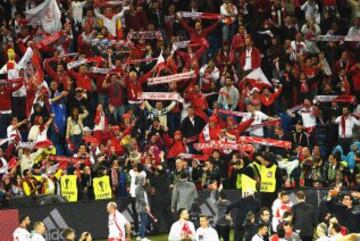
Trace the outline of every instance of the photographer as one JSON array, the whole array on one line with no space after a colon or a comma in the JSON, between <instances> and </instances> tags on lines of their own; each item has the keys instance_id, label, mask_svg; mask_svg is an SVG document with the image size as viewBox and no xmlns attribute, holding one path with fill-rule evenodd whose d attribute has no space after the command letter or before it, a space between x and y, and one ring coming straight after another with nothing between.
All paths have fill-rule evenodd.
<instances>
[{"instance_id":1,"label":"photographer","mask_svg":"<svg viewBox=\"0 0 360 241\"><path fill-rule=\"evenodd\" d=\"M63 231L63 233L64 241L75 241L76 235L74 230L70 228L68 228ZM79 240L80 241L92 241L92 237L90 233L88 232L83 232Z\"/></svg>"}]
</instances>

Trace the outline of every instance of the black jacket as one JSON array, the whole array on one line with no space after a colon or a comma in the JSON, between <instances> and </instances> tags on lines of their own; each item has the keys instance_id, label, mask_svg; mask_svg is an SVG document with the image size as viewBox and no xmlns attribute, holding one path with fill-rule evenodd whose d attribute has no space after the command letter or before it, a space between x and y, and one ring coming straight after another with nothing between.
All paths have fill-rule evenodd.
<instances>
[{"instance_id":1,"label":"black jacket","mask_svg":"<svg viewBox=\"0 0 360 241\"><path fill-rule=\"evenodd\" d=\"M184 118L184 119L181 124L181 131L183 135L185 138L189 138L195 136L197 136L202 130L205 125L205 124L204 120L200 118L201 117L195 115L194 118L194 126L192 123L189 117Z\"/></svg>"},{"instance_id":2,"label":"black jacket","mask_svg":"<svg viewBox=\"0 0 360 241\"><path fill-rule=\"evenodd\" d=\"M317 217L316 208L312 205L308 203L304 202L300 202L292 207L292 209L294 216L294 230L300 230L300 233L299 233L301 237L306 236L304 237L309 237L313 235L313 230L317 223Z\"/></svg>"},{"instance_id":3,"label":"black jacket","mask_svg":"<svg viewBox=\"0 0 360 241\"><path fill-rule=\"evenodd\" d=\"M341 204L335 203L335 202L331 200L326 202L327 207L331 214L333 214L338 220L340 224L344 226L348 229L350 233L359 233L360 231L360 213L356 210L353 208L348 208Z\"/></svg>"},{"instance_id":4,"label":"black jacket","mask_svg":"<svg viewBox=\"0 0 360 241\"><path fill-rule=\"evenodd\" d=\"M234 221L234 225L237 226L243 225L245 219L248 212L251 211L254 213L258 212L261 206L261 205L260 201L251 196L248 197L242 198L238 200L233 202L227 207L226 212L227 213L228 213L233 209L238 209L236 218Z\"/></svg>"}]
</instances>

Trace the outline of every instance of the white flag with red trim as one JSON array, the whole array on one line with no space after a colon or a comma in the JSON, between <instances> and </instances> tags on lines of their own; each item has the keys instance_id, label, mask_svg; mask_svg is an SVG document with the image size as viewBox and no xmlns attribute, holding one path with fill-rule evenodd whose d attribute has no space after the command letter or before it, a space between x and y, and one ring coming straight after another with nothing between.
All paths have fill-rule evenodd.
<instances>
[{"instance_id":1,"label":"white flag with red trim","mask_svg":"<svg viewBox=\"0 0 360 241\"><path fill-rule=\"evenodd\" d=\"M40 25L45 32L50 33L54 33L60 31L62 27L61 20L61 13L56 0L46 0L34 8L33 8L25 12L26 17L29 22L30 25Z\"/></svg>"},{"instance_id":2,"label":"white flag with red trim","mask_svg":"<svg viewBox=\"0 0 360 241\"><path fill-rule=\"evenodd\" d=\"M255 69L252 71L246 76L245 75L245 79L254 80L260 85L264 85L264 84L270 87L272 87L272 85L268 79L265 75L260 67L256 69Z\"/></svg>"}]
</instances>

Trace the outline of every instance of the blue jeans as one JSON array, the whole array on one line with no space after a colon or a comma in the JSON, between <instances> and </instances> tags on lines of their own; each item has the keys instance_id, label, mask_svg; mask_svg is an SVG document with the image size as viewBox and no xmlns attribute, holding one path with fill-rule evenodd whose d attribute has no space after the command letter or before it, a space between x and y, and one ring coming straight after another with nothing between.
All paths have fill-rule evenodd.
<instances>
[{"instance_id":1,"label":"blue jeans","mask_svg":"<svg viewBox=\"0 0 360 241\"><path fill-rule=\"evenodd\" d=\"M235 24L228 25L224 24L222 24L222 40L223 42L227 41L225 42L230 42L230 41L234 35L235 33Z\"/></svg>"},{"instance_id":2,"label":"blue jeans","mask_svg":"<svg viewBox=\"0 0 360 241\"><path fill-rule=\"evenodd\" d=\"M148 214L144 213L140 213L139 216L140 222L139 227L140 225L139 230L139 234L140 238L144 238L145 236L146 228L149 223L149 219Z\"/></svg>"},{"instance_id":3,"label":"blue jeans","mask_svg":"<svg viewBox=\"0 0 360 241\"><path fill-rule=\"evenodd\" d=\"M122 116L125 112L125 106L123 105L119 106L114 106L114 109L113 114L114 118L118 121L121 121L122 117Z\"/></svg>"},{"instance_id":4,"label":"blue jeans","mask_svg":"<svg viewBox=\"0 0 360 241\"><path fill-rule=\"evenodd\" d=\"M74 146L75 150L73 151L76 151L83 142L82 139L83 135L81 134L77 134L79 135L71 135L70 137L71 141Z\"/></svg>"}]
</instances>

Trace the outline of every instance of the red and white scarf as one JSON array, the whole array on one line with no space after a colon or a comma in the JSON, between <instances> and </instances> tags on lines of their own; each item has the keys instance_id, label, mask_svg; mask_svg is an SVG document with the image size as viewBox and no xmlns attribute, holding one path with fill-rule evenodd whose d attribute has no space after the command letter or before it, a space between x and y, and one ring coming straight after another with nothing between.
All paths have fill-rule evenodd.
<instances>
[{"instance_id":1,"label":"red and white scarf","mask_svg":"<svg viewBox=\"0 0 360 241\"><path fill-rule=\"evenodd\" d=\"M100 63L106 61L101 57L92 57L90 58L85 58L74 61L68 63L67 66L68 69L72 69L80 66L84 64L93 63Z\"/></svg>"},{"instance_id":2,"label":"red and white scarf","mask_svg":"<svg viewBox=\"0 0 360 241\"><path fill-rule=\"evenodd\" d=\"M136 31L138 32L131 31L133 32L129 32L127 36L127 40L135 39L140 40L148 40L155 39L162 40L162 35L160 31Z\"/></svg>"},{"instance_id":3,"label":"red and white scarf","mask_svg":"<svg viewBox=\"0 0 360 241\"><path fill-rule=\"evenodd\" d=\"M190 72L186 72L172 75L158 77L148 78L148 85L153 85L164 84L169 83L176 82L188 79L192 79L192 78L196 77L196 75L194 71L188 71Z\"/></svg>"},{"instance_id":4,"label":"red and white scarf","mask_svg":"<svg viewBox=\"0 0 360 241\"><path fill-rule=\"evenodd\" d=\"M291 149L291 143L292 142L279 140L266 138L256 137L246 136L242 136L239 138L240 142L248 143L257 144L268 146L278 147L280 148Z\"/></svg>"},{"instance_id":5,"label":"red and white scarf","mask_svg":"<svg viewBox=\"0 0 360 241\"><path fill-rule=\"evenodd\" d=\"M36 43L36 47L39 49L41 49L51 44L56 41L62 36L62 32L58 31L60 32L56 32L51 35L50 35L46 37L40 41Z\"/></svg>"},{"instance_id":6,"label":"red and white scarf","mask_svg":"<svg viewBox=\"0 0 360 241\"><path fill-rule=\"evenodd\" d=\"M177 13L183 18L198 18L202 19L215 20L222 19L222 15L220 14L215 13L201 12L189 12L181 11Z\"/></svg>"},{"instance_id":7,"label":"red and white scarf","mask_svg":"<svg viewBox=\"0 0 360 241\"><path fill-rule=\"evenodd\" d=\"M319 102L334 102L351 103L355 103L356 99L355 96L349 95L317 95L316 97L315 95L315 100L317 100Z\"/></svg>"},{"instance_id":8,"label":"red and white scarf","mask_svg":"<svg viewBox=\"0 0 360 241\"><path fill-rule=\"evenodd\" d=\"M144 100L174 100L183 103L184 101L180 94L179 93L169 92L142 92L139 98L139 99Z\"/></svg>"},{"instance_id":9,"label":"red and white scarf","mask_svg":"<svg viewBox=\"0 0 360 241\"><path fill-rule=\"evenodd\" d=\"M215 140L205 143L194 143L194 148L199 149L197 150L210 149L229 150L238 150L242 152L252 152L255 150L253 146L249 144L233 143L225 142Z\"/></svg>"}]
</instances>

